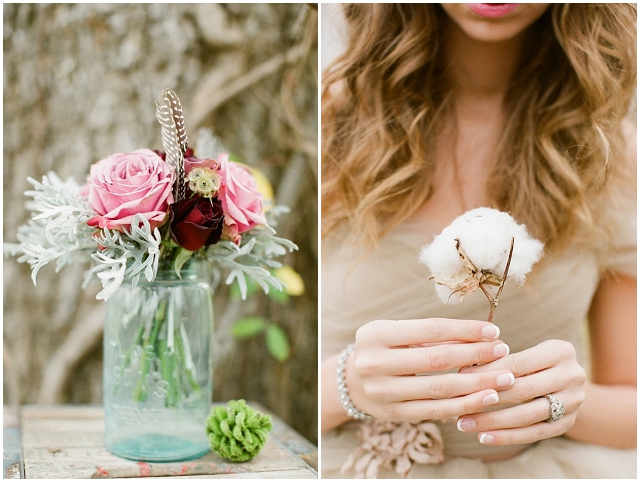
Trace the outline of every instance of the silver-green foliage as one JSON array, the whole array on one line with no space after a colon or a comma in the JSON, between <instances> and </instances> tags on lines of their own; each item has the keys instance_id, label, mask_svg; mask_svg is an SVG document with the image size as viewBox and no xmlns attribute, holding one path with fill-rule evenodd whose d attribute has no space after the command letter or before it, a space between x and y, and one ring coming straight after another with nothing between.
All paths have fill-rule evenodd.
<instances>
[{"instance_id":1,"label":"silver-green foliage","mask_svg":"<svg viewBox=\"0 0 640 482\"><path fill-rule=\"evenodd\" d=\"M97 240L102 248L90 256L98 264L92 269L101 281L103 289L95 298L106 300L116 292L126 277L135 286L138 282L143 272L147 281L153 281L156 276L160 254L161 235L157 227L152 229L147 219L143 216L136 214L130 229L122 232L104 229Z\"/></svg>"},{"instance_id":2,"label":"silver-green foliage","mask_svg":"<svg viewBox=\"0 0 640 482\"><path fill-rule=\"evenodd\" d=\"M74 254L88 250L95 250L96 244L91 235L95 229L87 225L87 221L95 215L88 203L80 194L81 187L71 178L64 182L54 172L50 172L39 182L29 177L28 182L34 186L34 190L26 191L25 195L34 199L26 204L33 216L27 224L20 227L17 235L20 245L6 243L3 250L9 254L20 255L18 262L27 262L32 268L32 279L35 285L38 271L50 262L56 261L56 272L66 265L74 264Z\"/></svg>"},{"instance_id":3,"label":"silver-green foliage","mask_svg":"<svg viewBox=\"0 0 640 482\"><path fill-rule=\"evenodd\" d=\"M272 227L264 225L243 233L241 247L229 241L221 241L209 247L206 252L207 257L214 265L230 270L225 282L229 285L237 280L242 299L246 299L247 291L247 282L245 276L248 276L261 286L267 294L271 286L278 290L282 290L284 286L276 278L271 275L269 268L279 268L283 264L273 258L298 249L296 244L286 239L276 236L276 232Z\"/></svg>"}]
</instances>

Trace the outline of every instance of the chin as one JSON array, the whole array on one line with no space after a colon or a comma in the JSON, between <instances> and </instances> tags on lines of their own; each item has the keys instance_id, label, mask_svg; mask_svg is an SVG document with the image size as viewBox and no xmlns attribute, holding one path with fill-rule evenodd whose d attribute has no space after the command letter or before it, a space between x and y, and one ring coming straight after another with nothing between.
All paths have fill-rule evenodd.
<instances>
[{"instance_id":1,"label":"chin","mask_svg":"<svg viewBox=\"0 0 640 482\"><path fill-rule=\"evenodd\" d=\"M475 40L483 42L501 42L510 40L522 33L548 10L549 4L440 4L449 17L466 35Z\"/></svg>"}]
</instances>

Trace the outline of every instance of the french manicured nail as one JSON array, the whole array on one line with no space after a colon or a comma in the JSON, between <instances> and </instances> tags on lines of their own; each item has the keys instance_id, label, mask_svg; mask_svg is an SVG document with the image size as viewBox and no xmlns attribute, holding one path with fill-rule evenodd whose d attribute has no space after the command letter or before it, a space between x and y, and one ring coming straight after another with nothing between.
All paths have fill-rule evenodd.
<instances>
[{"instance_id":1,"label":"french manicured nail","mask_svg":"<svg viewBox=\"0 0 640 482\"><path fill-rule=\"evenodd\" d=\"M474 419L468 418L460 418L457 422L457 426L458 430L463 432L472 430L476 428L476 423Z\"/></svg>"},{"instance_id":2,"label":"french manicured nail","mask_svg":"<svg viewBox=\"0 0 640 482\"><path fill-rule=\"evenodd\" d=\"M484 433L480 435L480 440L479 438L480 443L485 444L490 444L495 442L495 438L493 435L485 433Z\"/></svg>"},{"instance_id":3,"label":"french manicured nail","mask_svg":"<svg viewBox=\"0 0 640 482\"><path fill-rule=\"evenodd\" d=\"M483 398L483 405L487 406L492 405L493 405L499 402L499 398L497 394L493 393L488 395Z\"/></svg>"},{"instance_id":4,"label":"french manicured nail","mask_svg":"<svg viewBox=\"0 0 640 482\"><path fill-rule=\"evenodd\" d=\"M487 325L482 328L482 334L485 339L492 340L497 339L500 333L500 330L498 326L494 325Z\"/></svg>"},{"instance_id":5,"label":"french manicured nail","mask_svg":"<svg viewBox=\"0 0 640 482\"><path fill-rule=\"evenodd\" d=\"M501 344L496 345L493 350L493 355L497 357L503 357L509 354L510 350L508 346L503 343L499 343Z\"/></svg>"},{"instance_id":6,"label":"french manicured nail","mask_svg":"<svg viewBox=\"0 0 640 482\"><path fill-rule=\"evenodd\" d=\"M513 374L509 372L510 373L505 373L500 375L496 378L496 382L497 386L502 387L508 387L512 386L515 382L515 378Z\"/></svg>"}]
</instances>

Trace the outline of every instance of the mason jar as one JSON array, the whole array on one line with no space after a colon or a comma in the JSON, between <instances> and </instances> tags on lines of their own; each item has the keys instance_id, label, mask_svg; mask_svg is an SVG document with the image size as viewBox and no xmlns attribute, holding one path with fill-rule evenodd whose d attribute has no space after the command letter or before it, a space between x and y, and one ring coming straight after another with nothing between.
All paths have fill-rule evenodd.
<instances>
[{"instance_id":1,"label":"mason jar","mask_svg":"<svg viewBox=\"0 0 640 482\"><path fill-rule=\"evenodd\" d=\"M162 462L187 460L200 457L210 451L204 424L210 410L212 395L212 355L211 351L213 330L212 277L210 264L204 259L192 259L183 265L178 276L171 261L161 261L154 282L147 282L143 275L138 284L124 283L108 301L104 334L104 376L105 446L112 454L137 461Z\"/></svg>"}]
</instances>

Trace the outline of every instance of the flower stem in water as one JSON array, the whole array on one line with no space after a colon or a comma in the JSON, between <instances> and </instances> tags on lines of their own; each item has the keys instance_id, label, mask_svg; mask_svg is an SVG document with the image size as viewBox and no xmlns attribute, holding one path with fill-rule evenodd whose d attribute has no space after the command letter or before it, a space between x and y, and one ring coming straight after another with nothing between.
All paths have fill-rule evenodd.
<instances>
[{"instance_id":1,"label":"flower stem in water","mask_svg":"<svg viewBox=\"0 0 640 482\"><path fill-rule=\"evenodd\" d=\"M148 346L152 347L151 359L157 350L156 345L155 347L160 328L166 317L167 299L162 299L159 304L154 317L152 331L149 339L143 340L143 353L140 366L140 370L136 388L134 392L134 401L141 401L146 400L147 394L147 388L146 383L148 379L150 364L150 354L145 350Z\"/></svg>"}]
</instances>

